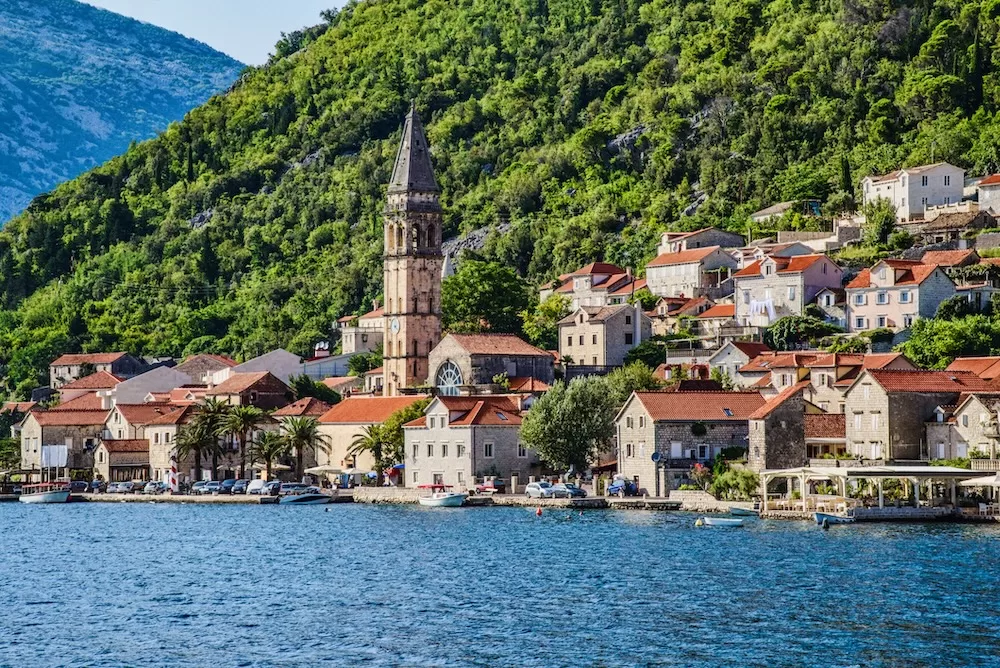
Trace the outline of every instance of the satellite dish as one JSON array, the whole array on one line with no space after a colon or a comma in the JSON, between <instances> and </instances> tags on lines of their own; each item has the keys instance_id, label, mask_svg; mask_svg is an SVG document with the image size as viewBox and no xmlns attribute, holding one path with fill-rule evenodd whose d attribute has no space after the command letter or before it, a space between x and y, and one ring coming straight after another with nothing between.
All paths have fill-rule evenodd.
<instances>
[{"instance_id":1,"label":"satellite dish","mask_svg":"<svg viewBox=\"0 0 1000 668\"><path fill-rule=\"evenodd\" d=\"M656 463L660 461L662 456L660 452L658 451L654 451L651 456L652 462Z\"/></svg>"}]
</instances>

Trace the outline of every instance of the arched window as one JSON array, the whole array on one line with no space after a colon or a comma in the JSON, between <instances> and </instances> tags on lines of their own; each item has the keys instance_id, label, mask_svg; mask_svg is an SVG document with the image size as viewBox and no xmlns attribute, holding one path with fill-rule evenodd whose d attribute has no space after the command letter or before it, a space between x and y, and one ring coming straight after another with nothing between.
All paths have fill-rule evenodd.
<instances>
[{"instance_id":1,"label":"arched window","mask_svg":"<svg viewBox=\"0 0 1000 668\"><path fill-rule=\"evenodd\" d=\"M387 234L386 243L388 252L394 252L395 248L395 225L390 224L387 230Z\"/></svg>"},{"instance_id":2,"label":"arched window","mask_svg":"<svg viewBox=\"0 0 1000 668\"><path fill-rule=\"evenodd\" d=\"M395 252L403 252L404 246L403 226L399 225L396 229L396 239Z\"/></svg>"},{"instance_id":3,"label":"arched window","mask_svg":"<svg viewBox=\"0 0 1000 668\"><path fill-rule=\"evenodd\" d=\"M419 240L420 238L420 229L418 225L414 225L411 232L412 238L412 249L417 250L420 246Z\"/></svg>"},{"instance_id":4,"label":"arched window","mask_svg":"<svg viewBox=\"0 0 1000 668\"><path fill-rule=\"evenodd\" d=\"M434 225L432 223L428 225L426 231L426 247L432 247L436 246L436 238L434 233L435 231Z\"/></svg>"},{"instance_id":5,"label":"arched window","mask_svg":"<svg viewBox=\"0 0 1000 668\"><path fill-rule=\"evenodd\" d=\"M461 372L458 366L450 360L447 360L438 368L435 379L435 383L441 395L446 396L457 396L459 393L459 387L463 384L463 380Z\"/></svg>"}]
</instances>

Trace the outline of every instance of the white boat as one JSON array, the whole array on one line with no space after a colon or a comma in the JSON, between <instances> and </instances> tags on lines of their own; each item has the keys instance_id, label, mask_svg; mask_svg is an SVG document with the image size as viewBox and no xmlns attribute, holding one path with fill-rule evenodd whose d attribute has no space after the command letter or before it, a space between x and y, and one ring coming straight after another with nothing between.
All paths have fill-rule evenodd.
<instances>
[{"instance_id":1,"label":"white boat","mask_svg":"<svg viewBox=\"0 0 1000 668\"><path fill-rule=\"evenodd\" d=\"M729 514L735 516L758 516L758 512L754 510L739 507L731 506L728 510Z\"/></svg>"},{"instance_id":2,"label":"white boat","mask_svg":"<svg viewBox=\"0 0 1000 668\"><path fill-rule=\"evenodd\" d=\"M23 485L19 500L22 503L34 504L53 503L67 503L70 495L70 485L61 483L41 483L43 484L27 485Z\"/></svg>"},{"instance_id":3,"label":"white boat","mask_svg":"<svg viewBox=\"0 0 1000 668\"><path fill-rule=\"evenodd\" d=\"M706 526L729 527L741 527L745 524L743 519L715 517L706 517L708 516L702 518L702 523Z\"/></svg>"},{"instance_id":4,"label":"white boat","mask_svg":"<svg viewBox=\"0 0 1000 668\"><path fill-rule=\"evenodd\" d=\"M821 526L825 523L828 525L839 524L849 524L855 522L855 518L847 516L830 514L819 512L814 512L814 518L817 524Z\"/></svg>"},{"instance_id":5,"label":"white boat","mask_svg":"<svg viewBox=\"0 0 1000 668\"><path fill-rule=\"evenodd\" d=\"M331 503L333 498L329 495L320 493L306 493L302 494L285 496L280 499L279 504L300 505L321 505Z\"/></svg>"},{"instance_id":6,"label":"white boat","mask_svg":"<svg viewBox=\"0 0 1000 668\"><path fill-rule=\"evenodd\" d=\"M468 494L464 493L444 491L434 493L427 497L420 497L418 500L420 505L434 507L457 507L462 506Z\"/></svg>"}]
</instances>

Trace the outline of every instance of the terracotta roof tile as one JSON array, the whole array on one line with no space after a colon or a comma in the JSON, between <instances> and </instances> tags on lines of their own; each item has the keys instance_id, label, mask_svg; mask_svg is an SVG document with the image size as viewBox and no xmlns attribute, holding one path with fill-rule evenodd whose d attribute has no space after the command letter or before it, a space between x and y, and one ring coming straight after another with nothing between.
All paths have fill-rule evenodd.
<instances>
[{"instance_id":1,"label":"terracotta roof tile","mask_svg":"<svg viewBox=\"0 0 1000 668\"><path fill-rule=\"evenodd\" d=\"M748 419L757 420L764 419L784 403L802 392L811 385L808 381L802 381L787 388L761 406L751 414Z\"/></svg>"},{"instance_id":2,"label":"terracotta roof tile","mask_svg":"<svg viewBox=\"0 0 1000 668\"><path fill-rule=\"evenodd\" d=\"M698 248L678 252L661 254L647 264L647 268L692 263L699 262L720 249L720 246L710 246L706 247Z\"/></svg>"},{"instance_id":3,"label":"terracotta roof tile","mask_svg":"<svg viewBox=\"0 0 1000 668\"><path fill-rule=\"evenodd\" d=\"M30 414L42 427L53 426L99 426L104 424L108 413L106 410L50 410L48 411L38 411Z\"/></svg>"},{"instance_id":4,"label":"terracotta roof tile","mask_svg":"<svg viewBox=\"0 0 1000 668\"><path fill-rule=\"evenodd\" d=\"M470 354L491 355L510 355L551 357L549 353L530 344L512 334L449 334L448 337L453 339L456 343Z\"/></svg>"},{"instance_id":5,"label":"terracotta roof tile","mask_svg":"<svg viewBox=\"0 0 1000 668\"><path fill-rule=\"evenodd\" d=\"M61 390L77 390L82 389L89 390L112 389L124 380L105 371L98 371L96 373L83 377L64 385L59 388Z\"/></svg>"},{"instance_id":6,"label":"terracotta roof tile","mask_svg":"<svg viewBox=\"0 0 1000 668\"><path fill-rule=\"evenodd\" d=\"M522 393L527 392L543 392L547 391L551 388L547 383L530 376L523 377L513 377L509 378L509 391Z\"/></svg>"},{"instance_id":7,"label":"terracotta roof tile","mask_svg":"<svg viewBox=\"0 0 1000 668\"><path fill-rule=\"evenodd\" d=\"M364 319L375 319L379 318L384 317L384 307L380 307L362 315L358 318L359 320Z\"/></svg>"},{"instance_id":8,"label":"terracotta roof tile","mask_svg":"<svg viewBox=\"0 0 1000 668\"><path fill-rule=\"evenodd\" d=\"M787 257L781 256L768 256L768 258L774 261L776 265L776 273L780 274L787 273L800 273L828 256L821 254L810 254L808 255L799 255ZM758 260L737 272L733 274L733 277L749 277L762 276L761 271L762 260Z\"/></svg>"},{"instance_id":9,"label":"terracotta roof tile","mask_svg":"<svg viewBox=\"0 0 1000 668\"><path fill-rule=\"evenodd\" d=\"M114 362L128 354L124 352L116 352L112 353L95 353L73 354L64 354L52 362L49 366L67 366L78 365L86 363L95 364L109 364Z\"/></svg>"},{"instance_id":10,"label":"terracotta roof tile","mask_svg":"<svg viewBox=\"0 0 1000 668\"><path fill-rule=\"evenodd\" d=\"M337 404L319 418L319 422L325 424L376 424L384 422L387 418L397 411L407 407L425 398L424 396L416 395L412 396L384 397L350 397Z\"/></svg>"},{"instance_id":11,"label":"terracotta roof tile","mask_svg":"<svg viewBox=\"0 0 1000 668\"><path fill-rule=\"evenodd\" d=\"M986 177L981 180L978 185L983 186L987 186L1000 185L1000 174L994 174Z\"/></svg>"},{"instance_id":12,"label":"terracotta roof tile","mask_svg":"<svg viewBox=\"0 0 1000 668\"><path fill-rule=\"evenodd\" d=\"M764 397L758 392L637 392L636 397L646 409L654 421L694 421L699 420L722 421L732 421L747 420L748 416L766 403Z\"/></svg>"},{"instance_id":13,"label":"terracotta roof tile","mask_svg":"<svg viewBox=\"0 0 1000 668\"><path fill-rule=\"evenodd\" d=\"M274 392L286 392L290 390L287 385L267 371L259 372L235 373L221 383L207 391L206 395L213 396L232 394L239 394L254 388Z\"/></svg>"},{"instance_id":14,"label":"terracotta roof tile","mask_svg":"<svg viewBox=\"0 0 1000 668\"><path fill-rule=\"evenodd\" d=\"M612 275L626 273L625 270L613 264L601 262L592 262L569 275L572 276L602 274Z\"/></svg>"},{"instance_id":15,"label":"terracotta roof tile","mask_svg":"<svg viewBox=\"0 0 1000 668\"><path fill-rule=\"evenodd\" d=\"M192 405L180 406L175 410L164 414L149 421L146 425L171 425L186 424L197 414L199 410L198 406L191 404Z\"/></svg>"},{"instance_id":16,"label":"terracotta roof tile","mask_svg":"<svg viewBox=\"0 0 1000 668\"><path fill-rule=\"evenodd\" d=\"M695 317L701 319L726 318L731 318L735 317L735 304L716 304Z\"/></svg>"},{"instance_id":17,"label":"terracotta roof tile","mask_svg":"<svg viewBox=\"0 0 1000 668\"><path fill-rule=\"evenodd\" d=\"M470 426L477 425L517 427L521 425L521 419L518 403L511 396L499 396L469 397L440 397L441 401L448 409L450 413L462 412L460 416L452 416L449 422L449 426Z\"/></svg>"},{"instance_id":18,"label":"terracotta roof tile","mask_svg":"<svg viewBox=\"0 0 1000 668\"><path fill-rule=\"evenodd\" d=\"M968 371L943 371L870 369L865 372L887 391L892 393L907 392L939 393L984 392L996 391L996 387Z\"/></svg>"},{"instance_id":19,"label":"terracotta roof tile","mask_svg":"<svg viewBox=\"0 0 1000 668\"><path fill-rule=\"evenodd\" d=\"M644 278L628 282L623 286L610 293L610 296L620 296L629 295L635 292L637 292L647 287L647 282Z\"/></svg>"},{"instance_id":20,"label":"terracotta roof tile","mask_svg":"<svg viewBox=\"0 0 1000 668\"><path fill-rule=\"evenodd\" d=\"M805 438L824 439L846 439L846 418L845 414L823 413L825 414L805 414Z\"/></svg>"},{"instance_id":21,"label":"terracotta roof tile","mask_svg":"<svg viewBox=\"0 0 1000 668\"><path fill-rule=\"evenodd\" d=\"M896 280L894 286L920 285L938 269L937 265L909 261L891 260L881 261L895 270L903 270ZM850 289L859 289L873 287L871 283L871 273L870 269L863 269L846 287Z\"/></svg>"},{"instance_id":22,"label":"terracotta roof tile","mask_svg":"<svg viewBox=\"0 0 1000 668\"><path fill-rule=\"evenodd\" d=\"M274 417L297 416L310 416L319 417L331 409L330 405L313 397L305 397L294 402L288 405L278 409L271 414Z\"/></svg>"},{"instance_id":23,"label":"terracotta roof tile","mask_svg":"<svg viewBox=\"0 0 1000 668\"><path fill-rule=\"evenodd\" d=\"M179 406L167 403L151 403L141 404L119 404L115 407L122 415L127 422L132 425L146 425L156 419L179 410Z\"/></svg>"},{"instance_id":24,"label":"terracotta roof tile","mask_svg":"<svg viewBox=\"0 0 1000 668\"><path fill-rule=\"evenodd\" d=\"M103 410L107 412L103 407L102 399L94 392L89 392L69 401L61 403L50 409L50 411L65 410Z\"/></svg>"},{"instance_id":25,"label":"terracotta roof tile","mask_svg":"<svg viewBox=\"0 0 1000 668\"><path fill-rule=\"evenodd\" d=\"M111 453L140 453L149 451L149 441L146 439L132 439L110 440L101 440L102 445Z\"/></svg>"},{"instance_id":26,"label":"terracotta roof tile","mask_svg":"<svg viewBox=\"0 0 1000 668\"><path fill-rule=\"evenodd\" d=\"M975 250L941 250L937 251L926 251L921 258L921 262L930 265L936 265L950 267L971 263L976 263L978 260L978 256Z\"/></svg>"},{"instance_id":27,"label":"terracotta roof tile","mask_svg":"<svg viewBox=\"0 0 1000 668\"><path fill-rule=\"evenodd\" d=\"M38 406L38 403L33 401L27 401L25 402L4 402L0 409L0 413L14 412L19 413L26 413L30 412Z\"/></svg>"},{"instance_id":28,"label":"terracotta roof tile","mask_svg":"<svg viewBox=\"0 0 1000 668\"><path fill-rule=\"evenodd\" d=\"M946 369L946 371L966 371L974 373L979 377L985 380L993 380L1000 377L1000 357L995 356L993 357L976 357L956 358Z\"/></svg>"}]
</instances>

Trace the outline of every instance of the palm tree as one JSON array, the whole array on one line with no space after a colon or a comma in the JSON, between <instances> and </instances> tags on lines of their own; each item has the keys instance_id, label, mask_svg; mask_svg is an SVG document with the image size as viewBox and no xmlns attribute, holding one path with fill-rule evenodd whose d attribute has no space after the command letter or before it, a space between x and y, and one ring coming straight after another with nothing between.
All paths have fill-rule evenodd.
<instances>
[{"instance_id":1,"label":"palm tree","mask_svg":"<svg viewBox=\"0 0 1000 668\"><path fill-rule=\"evenodd\" d=\"M201 479L202 469L201 461L203 454L213 453L217 440L214 433L208 429L204 422L193 421L178 433L173 449L174 457L179 461L183 461L193 454L194 460L194 476L196 481Z\"/></svg>"},{"instance_id":2,"label":"palm tree","mask_svg":"<svg viewBox=\"0 0 1000 668\"><path fill-rule=\"evenodd\" d=\"M356 436L348 450L349 455L355 457L363 453L370 453L374 460L377 476L377 484L380 488L383 483L383 476L387 461L392 455L393 445L387 437L386 430L380 425L374 424L363 427L361 432Z\"/></svg>"},{"instance_id":3,"label":"palm tree","mask_svg":"<svg viewBox=\"0 0 1000 668\"><path fill-rule=\"evenodd\" d=\"M212 458L213 480L217 474L219 467L218 463L219 457L225 455L225 449L218 439L221 424L232 408L227 402L211 397L207 397L202 402L197 413L191 422L199 424L215 437L210 452Z\"/></svg>"},{"instance_id":4,"label":"palm tree","mask_svg":"<svg viewBox=\"0 0 1000 668\"><path fill-rule=\"evenodd\" d=\"M250 463L264 463L266 470L266 480L272 480L272 469L274 462L288 455L292 447L288 439L274 432L262 432L253 441L249 451Z\"/></svg>"},{"instance_id":5,"label":"palm tree","mask_svg":"<svg viewBox=\"0 0 1000 668\"><path fill-rule=\"evenodd\" d=\"M245 476L247 436L265 420L266 415L264 411L255 406L234 406L220 418L217 429L220 436L229 436L238 440L240 461L239 476L242 480Z\"/></svg>"},{"instance_id":6,"label":"palm tree","mask_svg":"<svg viewBox=\"0 0 1000 668\"><path fill-rule=\"evenodd\" d=\"M300 481L304 473L303 468L304 451L308 448L325 452L330 452L326 437L318 431L318 422L315 417L305 416L290 417L283 419L282 425L285 437L296 454L296 476Z\"/></svg>"}]
</instances>

